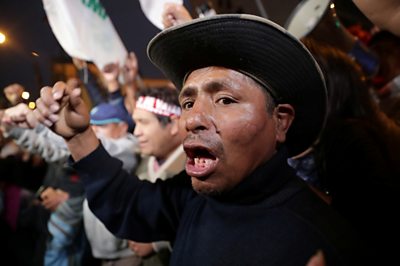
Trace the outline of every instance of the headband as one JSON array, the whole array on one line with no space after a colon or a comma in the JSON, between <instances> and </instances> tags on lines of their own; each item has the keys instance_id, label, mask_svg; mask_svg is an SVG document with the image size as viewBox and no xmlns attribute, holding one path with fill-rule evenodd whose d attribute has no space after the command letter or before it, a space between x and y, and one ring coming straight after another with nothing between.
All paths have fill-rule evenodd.
<instances>
[{"instance_id":1,"label":"headband","mask_svg":"<svg viewBox=\"0 0 400 266\"><path fill-rule=\"evenodd\" d=\"M136 108L144 109L144 110L160 115L169 117L173 115L180 116L181 114L181 109L180 107L175 105L169 104L161 100L154 97L146 96L140 96L137 101L136 104Z\"/></svg>"}]
</instances>

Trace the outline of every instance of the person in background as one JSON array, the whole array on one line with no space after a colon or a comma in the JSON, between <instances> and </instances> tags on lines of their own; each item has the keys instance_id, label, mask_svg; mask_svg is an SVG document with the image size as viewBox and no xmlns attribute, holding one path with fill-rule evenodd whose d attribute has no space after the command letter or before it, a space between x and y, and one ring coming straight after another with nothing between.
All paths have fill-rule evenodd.
<instances>
[{"instance_id":1,"label":"person in background","mask_svg":"<svg viewBox=\"0 0 400 266\"><path fill-rule=\"evenodd\" d=\"M379 56L380 62L379 71L374 79L374 86L376 94L378 97L379 105L382 110L400 126L400 36L397 36L390 32L386 31L380 31L374 34L369 44L370 49L374 51Z\"/></svg>"},{"instance_id":2,"label":"person in background","mask_svg":"<svg viewBox=\"0 0 400 266\"><path fill-rule=\"evenodd\" d=\"M108 98L108 94L102 80L101 74L99 69L93 65L93 68L89 67L88 63L84 60L80 59L76 57L72 57L72 61L77 71L77 76L71 78L66 82L75 82L75 88L82 86L87 92L89 96L90 102L90 106L96 106L101 103L106 102Z\"/></svg>"},{"instance_id":3,"label":"person in background","mask_svg":"<svg viewBox=\"0 0 400 266\"><path fill-rule=\"evenodd\" d=\"M45 161L37 154L33 154L16 144L13 139L4 134L4 128L1 121L7 114L6 110L11 107L16 103L22 101L22 87L19 85L14 86L8 86L7 92L10 102L0 110L0 184L0 192L3 196L4 207L0 217L0 228L4 244L0 247L3 252L5 261L12 261L16 264L20 264L43 265L43 254L45 247L45 234L47 230L46 222L47 212L40 204L36 198L35 193L42 184L44 180L49 167Z\"/></svg>"},{"instance_id":4,"label":"person in background","mask_svg":"<svg viewBox=\"0 0 400 266\"><path fill-rule=\"evenodd\" d=\"M174 88L164 87L158 88L151 88L139 90L137 95L136 106L133 116L136 126L134 132L135 137L138 139L142 161L136 173L141 180L146 180L154 183L158 180L165 180L179 174L184 168L186 157L181 144L184 137L184 132L179 126L179 119L181 112L179 105L178 94ZM130 241L130 248L145 258L144 265L168 265L171 248L170 242L162 241L150 243L139 243L135 241Z\"/></svg>"},{"instance_id":5,"label":"person in background","mask_svg":"<svg viewBox=\"0 0 400 266\"><path fill-rule=\"evenodd\" d=\"M39 126L34 129L30 130L19 126L26 126L26 115L33 111L26 104L21 103L15 106L5 109L1 125L3 129L3 134L14 141L17 145L32 154L39 154L47 164L46 172L40 187L35 189L32 203L27 218L32 219L37 226L38 231L35 241L36 246L34 250L35 258L31 261L32 265L61 265L71 263L79 263L82 255L82 214L83 188L75 171L66 164L66 157L69 154L66 149L54 152L49 146L54 144L52 137L56 135L43 126ZM65 145L65 142L57 136L59 143L57 145Z\"/></svg>"},{"instance_id":6,"label":"person in background","mask_svg":"<svg viewBox=\"0 0 400 266\"><path fill-rule=\"evenodd\" d=\"M137 165L136 155L137 146L137 142L133 135L127 132L129 114L123 109L118 106L108 103L102 103L91 110L91 118L90 122L93 129L96 134L102 141L109 152L124 162L124 169L127 171L133 171ZM103 265L128 263L130 265L140 265L142 259L133 253L128 246L127 240L119 239L112 235L104 226L93 214L87 206L87 201L83 200L83 218L86 236L89 241L90 247L93 257L101 261ZM9 133L16 138L17 142L33 151L37 151L50 161L65 161L70 154L66 149L65 142L56 135L47 135L44 139L43 136L53 132L46 130L38 130L34 131L21 128L12 128ZM26 126L26 115L32 111L27 108L22 110L22 106L18 106L19 109L11 110L7 112L9 123L14 123L22 126ZM44 204L48 195L58 194L62 192L49 187L41 195ZM83 264L88 263L87 258L84 258ZM57 211L58 205L52 211ZM77 245L73 248L78 249L79 245ZM51 233L56 234L55 229Z\"/></svg>"},{"instance_id":7,"label":"person in background","mask_svg":"<svg viewBox=\"0 0 400 266\"><path fill-rule=\"evenodd\" d=\"M138 148L137 141L132 134L128 132L129 115L126 110L118 105L114 105L110 103L102 103L92 109L90 113L90 123L96 135L104 141L109 140L114 145L106 144L108 151L123 162L123 167L127 172L132 172L136 169L138 162L136 158L136 153ZM136 266L142 265L142 258L137 252L133 252L129 247L128 240L115 237L91 211L85 199L83 209L85 231L88 238L93 256L101 261L103 266L119 265L121 266L125 265Z\"/></svg>"},{"instance_id":8,"label":"person in background","mask_svg":"<svg viewBox=\"0 0 400 266\"><path fill-rule=\"evenodd\" d=\"M135 103L135 92L137 91L140 80L138 73L138 62L135 53L130 52L122 66L120 66L119 62L111 62L105 65L97 74L99 77L95 79L95 74L91 72L86 62L77 58L73 58L74 64L78 70L78 74L80 79L83 83L90 97L93 106L97 106L101 103L108 102L126 109L128 113L132 114ZM133 133L134 123L131 117L128 124L129 126L128 131ZM121 84L120 79L124 82Z\"/></svg>"},{"instance_id":9,"label":"person in background","mask_svg":"<svg viewBox=\"0 0 400 266\"><path fill-rule=\"evenodd\" d=\"M110 63L104 66L101 73L108 92L108 102L119 107L124 109L131 115L132 115L135 103L135 94L137 90L136 80L138 79L138 64L136 56L132 51L128 56L123 67L121 68L118 62L114 63ZM128 131L133 133L134 127L134 121L130 115L128 124L129 126ZM121 76L124 81L123 85L119 82Z\"/></svg>"},{"instance_id":10,"label":"person in background","mask_svg":"<svg viewBox=\"0 0 400 266\"><path fill-rule=\"evenodd\" d=\"M135 122L139 126L135 128L134 135L138 139L141 155L145 158L141 164L145 169L137 171L139 178L148 180L154 182L158 179L166 179L184 170L184 165L186 157L183 150L182 143L185 134L179 126L179 121L181 110L179 105L177 89L166 87L155 88L143 89L138 92L135 111L133 115Z\"/></svg>"},{"instance_id":11,"label":"person in background","mask_svg":"<svg viewBox=\"0 0 400 266\"><path fill-rule=\"evenodd\" d=\"M315 161L315 168L322 189L328 193L330 200L331 206L351 222L369 248L370 261L374 265L390 263L396 257L396 251L400 246L394 241L400 236L400 232L397 225L400 221L392 211L400 204L397 196L400 192L400 159L399 155L400 145L400 127L380 110L373 98L371 88L358 65L345 54L336 48L324 45L311 40L303 41L314 56L325 74L328 91L328 113L326 125L317 142L314 144L312 154Z\"/></svg>"}]
</instances>

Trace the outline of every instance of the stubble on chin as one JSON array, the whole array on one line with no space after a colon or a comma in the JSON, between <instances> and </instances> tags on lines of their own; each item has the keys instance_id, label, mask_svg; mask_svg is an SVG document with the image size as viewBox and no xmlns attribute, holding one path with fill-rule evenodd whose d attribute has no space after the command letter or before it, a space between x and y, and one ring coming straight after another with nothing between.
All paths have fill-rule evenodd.
<instances>
[{"instance_id":1,"label":"stubble on chin","mask_svg":"<svg viewBox=\"0 0 400 266\"><path fill-rule=\"evenodd\" d=\"M219 196L223 193L217 189L210 184L205 181L201 181L197 179L192 177L191 179L192 181L192 186L193 190L197 192L199 194L205 196L214 197Z\"/></svg>"}]
</instances>

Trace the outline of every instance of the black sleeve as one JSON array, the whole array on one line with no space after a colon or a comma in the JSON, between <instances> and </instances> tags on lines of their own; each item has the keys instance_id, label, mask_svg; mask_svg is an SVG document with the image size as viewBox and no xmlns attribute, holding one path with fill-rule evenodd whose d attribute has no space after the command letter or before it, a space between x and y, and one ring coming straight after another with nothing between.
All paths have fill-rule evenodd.
<instances>
[{"instance_id":1,"label":"black sleeve","mask_svg":"<svg viewBox=\"0 0 400 266\"><path fill-rule=\"evenodd\" d=\"M137 177L130 175L122 169L122 162L110 156L104 148L100 145L94 152L74 164L74 167L78 172L83 181L90 208L112 233L121 238L145 242L160 240L166 240L173 241L175 237L176 232L181 215L186 205L197 194L191 189L190 178L183 172L175 177L164 181L158 181L154 183L139 180Z\"/></svg>"}]
</instances>

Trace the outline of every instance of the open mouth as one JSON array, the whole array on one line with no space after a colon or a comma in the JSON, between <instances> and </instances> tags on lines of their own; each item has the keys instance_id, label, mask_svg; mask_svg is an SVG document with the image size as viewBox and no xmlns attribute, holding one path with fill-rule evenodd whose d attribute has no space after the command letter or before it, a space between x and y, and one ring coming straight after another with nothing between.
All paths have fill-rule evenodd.
<instances>
[{"instance_id":1,"label":"open mouth","mask_svg":"<svg viewBox=\"0 0 400 266\"><path fill-rule=\"evenodd\" d=\"M207 149L203 147L185 147L185 151L188 158L186 164L186 171L188 175L199 179L204 180L214 171L216 167L218 162L218 158L214 155Z\"/></svg>"}]
</instances>

